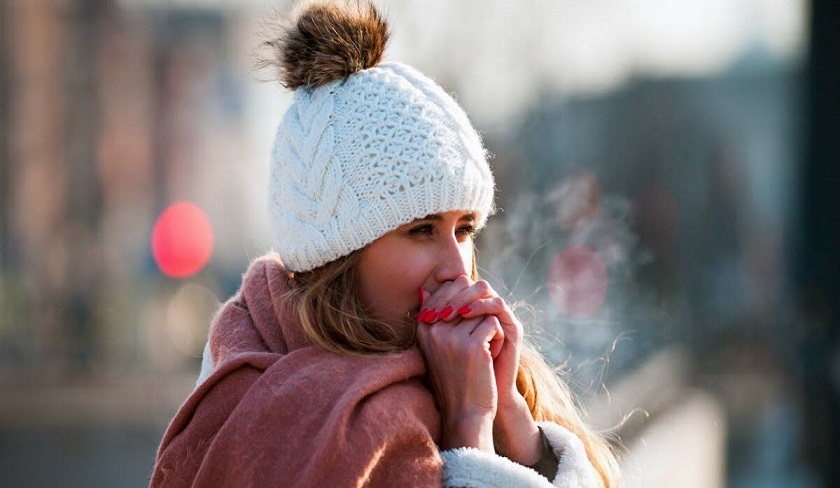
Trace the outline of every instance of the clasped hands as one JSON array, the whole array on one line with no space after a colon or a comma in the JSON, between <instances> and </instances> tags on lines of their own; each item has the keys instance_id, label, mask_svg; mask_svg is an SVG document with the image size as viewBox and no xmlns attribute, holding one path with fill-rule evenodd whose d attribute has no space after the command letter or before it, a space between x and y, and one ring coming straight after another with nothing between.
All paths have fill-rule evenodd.
<instances>
[{"instance_id":1,"label":"clasped hands","mask_svg":"<svg viewBox=\"0 0 840 488\"><path fill-rule=\"evenodd\" d=\"M442 448L472 447L501 455L521 464L531 465L541 458L543 446L540 433L524 399L515 386L522 346L523 328L505 301L483 280L473 281L463 275L454 280L445 282L433 294L421 288L421 310L418 316L418 343L426 361L429 381L442 415Z\"/></svg>"}]
</instances>

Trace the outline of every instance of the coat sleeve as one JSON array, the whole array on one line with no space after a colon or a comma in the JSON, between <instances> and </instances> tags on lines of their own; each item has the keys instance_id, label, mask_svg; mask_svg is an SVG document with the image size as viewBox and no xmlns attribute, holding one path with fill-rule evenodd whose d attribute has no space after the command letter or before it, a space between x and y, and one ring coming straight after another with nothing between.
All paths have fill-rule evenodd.
<instances>
[{"instance_id":1,"label":"coat sleeve","mask_svg":"<svg viewBox=\"0 0 840 488\"><path fill-rule=\"evenodd\" d=\"M443 462L443 486L447 488L488 488L521 487L598 488L597 474L588 459L583 445L579 438L563 427L556 424L546 422L539 424L547 438L558 460L558 472L552 483L530 468L521 465L501 456L471 448L458 448L442 452Z\"/></svg>"}]
</instances>

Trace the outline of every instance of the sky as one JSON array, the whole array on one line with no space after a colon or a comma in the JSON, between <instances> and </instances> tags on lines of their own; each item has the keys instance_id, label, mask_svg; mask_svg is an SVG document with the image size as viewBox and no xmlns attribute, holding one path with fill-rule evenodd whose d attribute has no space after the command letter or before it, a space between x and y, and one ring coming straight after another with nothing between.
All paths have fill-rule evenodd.
<instances>
[{"instance_id":1,"label":"sky","mask_svg":"<svg viewBox=\"0 0 840 488\"><path fill-rule=\"evenodd\" d=\"M521 112L544 93L583 94L610 91L638 76L704 76L723 71L747 53L758 53L770 59L800 59L806 48L807 0L579 0L375 0L392 25L392 36L386 59L407 62L425 72L455 94L478 124L490 127ZM117 0L128 9L161 6L221 10L237 18L247 33L255 34L261 17L267 12L289 7L291 0ZM253 39L246 40L242 48L253 48Z\"/></svg>"},{"instance_id":2,"label":"sky","mask_svg":"<svg viewBox=\"0 0 840 488\"><path fill-rule=\"evenodd\" d=\"M391 54L396 58L416 65L456 92L477 122L505 119L533 102L538 95L546 92L573 95L609 91L638 76L699 76L712 75L726 69L747 53L759 53L771 59L787 60L800 57L805 49L806 4L804 0L589 0L536 0L517 2L506 0L446 0L406 1L392 0L383 4L395 28Z\"/></svg>"}]
</instances>

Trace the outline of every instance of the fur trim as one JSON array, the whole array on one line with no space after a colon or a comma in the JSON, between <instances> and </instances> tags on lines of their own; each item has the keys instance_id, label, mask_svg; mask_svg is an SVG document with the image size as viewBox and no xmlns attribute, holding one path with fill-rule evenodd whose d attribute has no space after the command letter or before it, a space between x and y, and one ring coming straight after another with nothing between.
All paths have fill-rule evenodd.
<instances>
[{"instance_id":1,"label":"fur trim","mask_svg":"<svg viewBox=\"0 0 840 488\"><path fill-rule=\"evenodd\" d=\"M577 436L567 429L557 424L549 422L538 422L541 427L559 462L557 473L553 482L554 487L577 488L594 488L600 486L597 473L588 458L583 443Z\"/></svg>"},{"instance_id":2,"label":"fur trim","mask_svg":"<svg viewBox=\"0 0 840 488\"><path fill-rule=\"evenodd\" d=\"M532 469L516 463L504 457L473 448L457 448L444 451L441 454L444 460L442 483L443 488L499 488L522 487L538 487L551 488L552 484L545 478Z\"/></svg>"},{"instance_id":3,"label":"fur trim","mask_svg":"<svg viewBox=\"0 0 840 488\"><path fill-rule=\"evenodd\" d=\"M282 31L278 37L264 42L273 52L273 59L263 63L273 65L279 69L281 83L288 89L296 89L302 86L313 88L344 78L353 73L376 66L382 58L389 35L387 23L370 0L313 0L301 2L293 9L289 21L281 27Z\"/></svg>"},{"instance_id":4,"label":"fur trim","mask_svg":"<svg viewBox=\"0 0 840 488\"><path fill-rule=\"evenodd\" d=\"M443 487L488 488L529 487L585 488L600 488L597 474L587 457L583 444L579 438L564 427L550 422L539 422L541 427L559 462L557 475L552 483L531 468L520 465L504 457L471 448L459 448L441 452L444 461L443 478Z\"/></svg>"}]
</instances>

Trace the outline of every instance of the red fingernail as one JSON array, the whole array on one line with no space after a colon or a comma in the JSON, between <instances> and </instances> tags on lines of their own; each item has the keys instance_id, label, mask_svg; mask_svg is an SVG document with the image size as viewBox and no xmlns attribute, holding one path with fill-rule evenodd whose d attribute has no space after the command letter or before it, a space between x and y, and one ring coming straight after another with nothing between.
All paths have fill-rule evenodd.
<instances>
[{"instance_id":1,"label":"red fingernail","mask_svg":"<svg viewBox=\"0 0 840 488\"><path fill-rule=\"evenodd\" d=\"M431 309L427 315L428 316L424 317L424 321L428 323L431 323L435 321L438 315L436 309Z\"/></svg>"},{"instance_id":2,"label":"red fingernail","mask_svg":"<svg viewBox=\"0 0 840 488\"><path fill-rule=\"evenodd\" d=\"M462 315L464 315L470 312L471 310L472 309L468 306L464 306L466 307L463 307L457 311L457 314Z\"/></svg>"},{"instance_id":3,"label":"red fingernail","mask_svg":"<svg viewBox=\"0 0 840 488\"><path fill-rule=\"evenodd\" d=\"M447 306L442 310L441 311L438 317L440 320L444 320L449 316L452 311L452 307L451 306Z\"/></svg>"},{"instance_id":4,"label":"red fingernail","mask_svg":"<svg viewBox=\"0 0 840 488\"><path fill-rule=\"evenodd\" d=\"M424 322L424 318L428 311L429 310L423 309L418 313L417 320L419 322Z\"/></svg>"}]
</instances>

